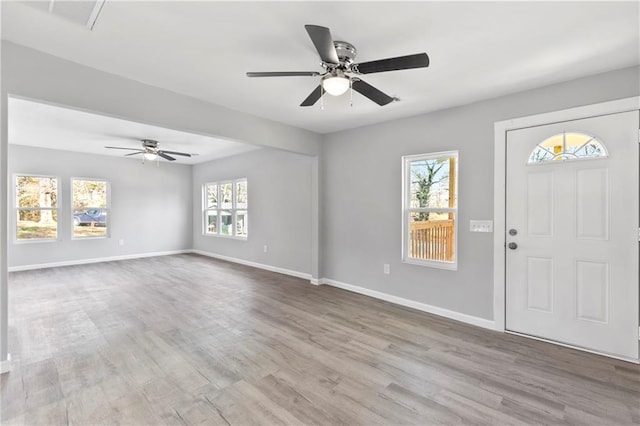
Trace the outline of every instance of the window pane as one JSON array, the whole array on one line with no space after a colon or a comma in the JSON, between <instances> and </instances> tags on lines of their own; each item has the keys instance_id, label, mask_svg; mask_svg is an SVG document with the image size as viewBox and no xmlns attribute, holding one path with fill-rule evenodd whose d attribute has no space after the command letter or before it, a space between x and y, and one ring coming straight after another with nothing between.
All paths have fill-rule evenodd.
<instances>
[{"instance_id":1,"label":"window pane","mask_svg":"<svg viewBox=\"0 0 640 426\"><path fill-rule=\"evenodd\" d=\"M548 138L536 146L529 157L528 163L533 164L542 163L557 160L562 161L579 159L584 158L607 158L607 153L605 147L596 137L581 133L564 132Z\"/></svg>"},{"instance_id":2,"label":"window pane","mask_svg":"<svg viewBox=\"0 0 640 426\"><path fill-rule=\"evenodd\" d=\"M236 214L236 236L247 237L248 231L248 216L247 211L238 211Z\"/></svg>"},{"instance_id":3,"label":"window pane","mask_svg":"<svg viewBox=\"0 0 640 426\"><path fill-rule=\"evenodd\" d=\"M16 203L17 207L42 207L46 208L53 207L57 207L57 179L48 177L17 176L16 181Z\"/></svg>"},{"instance_id":4,"label":"window pane","mask_svg":"<svg viewBox=\"0 0 640 426\"><path fill-rule=\"evenodd\" d=\"M440 158L418 160L410 162L410 205L407 207L416 208L423 208L428 207L435 208L439 207L452 208L456 208L456 198L455 189L456 181L455 177L456 171L456 157L445 156Z\"/></svg>"},{"instance_id":5,"label":"window pane","mask_svg":"<svg viewBox=\"0 0 640 426\"><path fill-rule=\"evenodd\" d=\"M72 183L73 201L73 205L75 208L88 207L108 208L107 199L107 182L96 180L84 180L74 179Z\"/></svg>"},{"instance_id":6,"label":"window pane","mask_svg":"<svg viewBox=\"0 0 640 426\"><path fill-rule=\"evenodd\" d=\"M57 210L17 210L17 223L16 236L18 240L57 239Z\"/></svg>"},{"instance_id":7,"label":"window pane","mask_svg":"<svg viewBox=\"0 0 640 426\"><path fill-rule=\"evenodd\" d=\"M72 196L73 210L72 214L73 226L73 238L96 237L103 237L108 235L107 229L108 221L108 182L99 180L72 179Z\"/></svg>"},{"instance_id":8,"label":"window pane","mask_svg":"<svg viewBox=\"0 0 640 426\"><path fill-rule=\"evenodd\" d=\"M206 233L213 234L217 234L218 232L217 221L217 211L213 210L215 211L207 211L206 214Z\"/></svg>"},{"instance_id":9,"label":"window pane","mask_svg":"<svg viewBox=\"0 0 640 426\"><path fill-rule=\"evenodd\" d=\"M225 209L229 209L232 208L232 183L226 183L220 185L221 193L220 195L221 199L221 208Z\"/></svg>"},{"instance_id":10,"label":"window pane","mask_svg":"<svg viewBox=\"0 0 640 426\"><path fill-rule=\"evenodd\" d=\"M604 147L600 144L596 142L592 141L586 144L575 152L576 157L606 157L606 153L604 151Z\"/></svg>"},{"instance_id":11,"label":"window pane","mask_svg":"<svg viewBox=\"0 0 640 426\"><path fill-rule=\"evenodd\" d=\"M218 185L216 184L206 185L206 208L217 208L218 200Z\"/></svg>"},{"instance_id":12,"label":"window pane","mask_svg":"<svg viewBox=\"0 0 640 426\"><path fill-rule=\"evenodd\" d=\"M220 234L223 235L233 235L233 231L232 220L233 216L231 211L227 210L223 210L222 212L221 210L221 230Z\"/></svg>"},{"instance_id":13,"label":"window pane","mask_svg":"<svg viewBox=\"0 0 640 426\"><path fill-rule=\"evenodd\" d=\"M454 231L455 217L454 213L444 213L432 212L428 213L418 212L409 212L409 245L408 250L409 258L423 260L428 260L450 262L454 262L455 249L454 245L455 241Z\"/></svg>"},{"instance_id":14,"label":"window pane","mask_svg":"<svg viewBox=\"0 0 640 426\"><path fill-rule=\"evenodd\" d=\"M73 211L73 238L94 237L102 237L107 236L108 210L100 208L82 209L75 208Z\"/></svg>"},{"instance_id":15,"label":"window pane","mask_svg":"<svg viewBox=\"0 0 640 426\"><path fill-rule=\"evenodd\" d=\"M247 181L237 181L236 184L236 208L243 209L247 209Z\"/></svg>"}]
</instances>

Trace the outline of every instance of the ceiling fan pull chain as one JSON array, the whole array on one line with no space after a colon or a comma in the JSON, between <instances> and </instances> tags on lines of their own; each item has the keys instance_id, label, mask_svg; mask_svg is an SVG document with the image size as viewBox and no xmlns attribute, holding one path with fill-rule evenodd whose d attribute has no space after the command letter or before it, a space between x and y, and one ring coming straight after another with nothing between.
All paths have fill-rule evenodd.
<instances>
[{"instance_id":1,"label":"ceiling fan pull chain","mask_svg":"<svg viewBox=\"0 0 640 426\"><path fill-rule=\"evenodd\" d=\"M352 80L353 79L349 78L349 82L350 98L350 106L353 107L353 91Z\"/></svg>"},{"instance_id":2,"label":"ceiling fan pull chain","mask_svg":"<svg viewBox=\"0 0 640 426\"><path fill-rule=\"evenodd\" d=\"M322 84L319 86L321 87L320 102L320 107L321 111L324 110L324 89Z\"/></svg>"}]
</instances>

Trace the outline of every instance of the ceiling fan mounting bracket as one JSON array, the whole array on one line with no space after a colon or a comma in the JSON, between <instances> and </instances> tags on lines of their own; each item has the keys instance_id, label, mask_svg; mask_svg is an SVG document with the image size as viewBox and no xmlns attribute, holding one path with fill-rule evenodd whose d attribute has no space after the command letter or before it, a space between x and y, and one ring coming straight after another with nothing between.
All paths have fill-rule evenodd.
<instances>
[{"instance_id":1,"label":"ceiling fan mounting bracket","mask_svg":"<svg viewBox=\"0 0 640 426\"><path fill-rule=\"evenodd\" d=\"M142 139L143 147L146 148L150 148L154 149L157 148L158 144L159 143L155 140L147 139Z\"/></svg>"}]
</instances>

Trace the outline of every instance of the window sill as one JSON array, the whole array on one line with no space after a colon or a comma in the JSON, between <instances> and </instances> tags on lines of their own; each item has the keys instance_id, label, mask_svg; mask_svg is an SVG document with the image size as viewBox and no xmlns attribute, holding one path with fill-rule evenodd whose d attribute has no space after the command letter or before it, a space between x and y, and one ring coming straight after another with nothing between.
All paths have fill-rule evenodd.
<instances>
[{"instance_id":1,"label":"window sill","mask_svg":"<svg viewBox=\"0 0 640 426\"><path fill-rule=\"evenodd\" d=\"M110 235L106 235L108 236L96 236L76 237L72 237L71 240L72 241L93 240L104 239L109 239L110 237Z\"/></svg>"},{"instance_id":2,"label":"window sill","mask_svg":"<svg viewBox=\"0 0 640 426\"><path fill-rule=\"evenodd\" d=\"M456 271L457 271L457 263L452 262L452 263L447 262L433 261L422 260L412 259L403 259L402 262L403 263L419 266Z\"/></svg>"},{"instance_id":3,"label":"window sill","mask_svg":"<svg viewBox=\"0 0 640 426\"><path fill-rule=\"evenodd\" d=\"M202 235L206 237L211 237L229 239L245 241L249 240L248 239L248 237L235 236L229 235L223 235L210 233L206 233Z\"/></svg>"},{"instance_id":4,"label":"window sill","mask_svg":"<svg viewBox=\"0 0 640 426\"><path fill-rule=\"evenodd\" d=\"M58 242L60 241L59 237L54 239L26 239L22 240L14 239L13 243L16 244L24 244L45 243L53 243Z\"/></svg>"}]
</instances>

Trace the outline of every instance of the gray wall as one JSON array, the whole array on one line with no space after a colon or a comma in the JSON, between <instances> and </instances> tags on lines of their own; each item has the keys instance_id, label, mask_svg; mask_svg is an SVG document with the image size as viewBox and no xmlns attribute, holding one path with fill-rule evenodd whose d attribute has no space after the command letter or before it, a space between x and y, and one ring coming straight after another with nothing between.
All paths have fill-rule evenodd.
<instances>
[{"instance_id":1,"label":"gray wall","mask_svg":"<svg viewBox=\"0 0 640 426\"><path fill-rule=\"evenodd\" d=\"M270 149L262 149L252 152L193 166L193 248L199 250L290 270L307 274L311 274L312 250L312 190L313 157ZM203 183L240 178L248 178L249 224L248 240L243 240L203 235L202 188ZM268 252L264 254L263 245L268 245Z\"/></svg>"},{"instance_id":2,"label":"gray wall","mask_svg":"<svg viewBox=\"0 0 640 426\"><path fill-rule=\"evenodd\" d=\"M158 168L153 162L144 164L139 160L85 154L15 145L9 145L9 175L11 180L14 173L39 174L59 177L59 201L58 242L15 242L13 236L16 216L12 213L9 217L9 240L8 263L9 267L148 253L191 249L192 210L191 166L162 162ZM109 180L111 189L110 238L82 239L71 240L71 214L70 181L72 177L98 178ZM122 247L118 243L121 238L125 241Z\"/></svg>"},{"instance_id":3,"label":"gray wall","mask_svg":"<svg viewBox=\"0 0 640 426\"><path fill-rule=\"evenodd\" d=\"M629 68L451 109L328 135L323 145L321 176L322 197L321 210L321 242L322 276L331 279L486 319L493 319L492 234L469 233L469 219L493 219L493 168L494 122L503 120L632 96L640 95L640 68ZM401 263L401 155L459 149L459 204L458 271L450 271ZM383 275L383 263L391 264L391 275Z\"/></svg>"}]
</instances>

